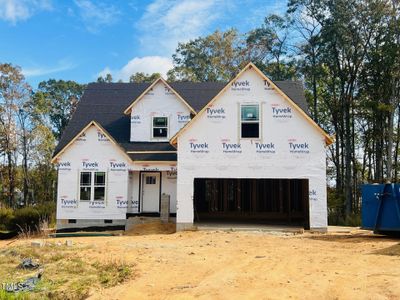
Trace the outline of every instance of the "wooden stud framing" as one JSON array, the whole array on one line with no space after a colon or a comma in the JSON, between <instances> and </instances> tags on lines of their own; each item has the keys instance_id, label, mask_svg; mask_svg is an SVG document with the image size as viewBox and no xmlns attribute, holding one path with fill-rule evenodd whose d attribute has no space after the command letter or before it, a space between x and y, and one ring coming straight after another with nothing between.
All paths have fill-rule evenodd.
<instances>
[{"instance_id":1,"label":"wooden stud framing","mask_svg":"<svg viewBox=\"0 0 400 300\"><path fill-rule=\"evenodd\" d=\"M231 220L233 218L243 218L247 220L279 222L285 222L289 224L300 223L304 224L305 229L309 224L308 199L307 189L308 183L308 179L257 179L205 178L195 179L195 194L196 206L195 213L205 219ZM235 202L230 207L230 200Z\"/></svg>"}]
</instances>

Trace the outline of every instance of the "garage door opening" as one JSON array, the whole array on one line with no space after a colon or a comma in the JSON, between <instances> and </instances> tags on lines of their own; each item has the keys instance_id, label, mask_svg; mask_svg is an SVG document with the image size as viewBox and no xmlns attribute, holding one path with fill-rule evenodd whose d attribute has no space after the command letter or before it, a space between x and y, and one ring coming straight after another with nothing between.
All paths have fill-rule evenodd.
<instances>
[{"instance_id":1,"label":"garage door opening","mask_svg":"<svg viewBox=\"0 0 400 300\"><path fill-rule=\"evenodd\" d=\"M300 225L309 230L309 196L308 179L230 179L196 178L194 181L194 198L195 222L207 222L207 221L268 224L295 225Z\"/></svg>"}]
</instances>

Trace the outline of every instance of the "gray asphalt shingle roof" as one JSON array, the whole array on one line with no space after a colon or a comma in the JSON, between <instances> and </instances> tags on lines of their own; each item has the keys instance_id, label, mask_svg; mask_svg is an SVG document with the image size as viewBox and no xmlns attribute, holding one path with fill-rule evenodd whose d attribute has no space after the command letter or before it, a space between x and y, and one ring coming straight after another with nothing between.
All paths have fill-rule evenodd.
<instances>
[{"instance_id":1,"label":"gray asphalt shingle roof","mask_svg":"<svg viewBox=\"0 0 400 300\"><path fill-rule=\"evenodd\" d=\"M128 153L129 157L134 161L176 161L177 159L177 154L175 153L133 153L135 154Z\"/></svg>"},{"instance_id":2,"label":"gray asphalt shingle roof","mask_svg":"<svg viewBox=\"0 0 400 300\"><path fill-rule=\"evenodd\" d=\"M59 142L55 149L54 156L58 153L86 126L93 120L100 124L116 141L126 151L176 151L168 142L161 143L147 142L130 142L130 116L125 115L123 112L133 101L149 87L150 83L91 83L87 87L69 123L65 129ZM176 82L174 83L169 83L196 112L200 111L227 83L213 82L196 83L190 82ZM308 114L308 108L301 82L291 81L275 81L276 85L301 108Z\"/></svg>"}]
</instances>

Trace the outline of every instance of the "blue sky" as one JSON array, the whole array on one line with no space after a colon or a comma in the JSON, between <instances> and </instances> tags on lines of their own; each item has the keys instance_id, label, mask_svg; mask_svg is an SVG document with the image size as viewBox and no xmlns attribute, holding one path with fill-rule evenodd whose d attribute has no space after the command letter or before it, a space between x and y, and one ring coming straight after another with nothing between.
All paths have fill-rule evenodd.
<instances>
[{"instance_id":1,"label":"blue sky","mask_svg":"<svg viewBox=\"0 0 400 300\"><path fill-rule=\"evenodd\" d=\"M0 0L0 63L12 63L21 67L29 83L35 88L39 82L50 78L72 80L82 83L95 81L100 74L111 73L115 79L127 81L130 75L136 72L159 72L163 74L172 67L171 56L179 42L184 42L202 35L206 35L218 29L222 31L235 26L240 32L245 32L261 24L266 14L283 12L287 1L271 0L183 0L179 1L165 0L142 1L138 0Z\"/></svg>"}]
</instances>

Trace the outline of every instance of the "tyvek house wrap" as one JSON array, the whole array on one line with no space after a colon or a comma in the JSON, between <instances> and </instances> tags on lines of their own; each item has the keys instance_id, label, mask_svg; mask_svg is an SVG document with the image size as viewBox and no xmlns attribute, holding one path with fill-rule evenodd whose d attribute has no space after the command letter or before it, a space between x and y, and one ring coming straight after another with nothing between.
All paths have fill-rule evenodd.
<instances>
[{"instance_id":1,"label":"tyvek house wrap","mask_svg":"<svg viewBox=\"0 0 400 300\"><path fill-rule=\"evenodd\" d=\"M118 151L108 138L95 126L91 126L76 139L66 150L57 163L58 167L58 183L57 219L125 219L127 204L128 167L129 163L122 151ZM102 171L106 172L106 197L105 201L79 201L79 175L81 171Z\"/></svg>"},{"instance_id":2,"label":"tyvek house wrap","mask_svg":"<svg viewBox=\"0 0 400 300\"><path fill-rule=\"evenodd\" d=\"M171 212L175 212L176 204L176 176L170 175L176 170L175 166L168 163L164 164L152 165L145 163L132 163L125 154L102 133L96 126L92 125L77 138L62 154L57 162L58 176L57 219L126 219L126 212L138 212L139 196L139 171L162 171L162 192L171 195ZM79 201L79 177L81 171L97 171L106 172L106 194L105 201ZM134 172L129 175L129 170Z\"/></svg>"},{"instance_id":3,"label":"tyvek house wrap","mask_svg":"<svg viewBox=\"0 0 400 300\"><path fill-rule=\"evenodd\" d=\"M161 172L161 192L170 195L171 213L176 213L176 162L159 163L133 162L129 159L122 149L110 141L104 132L94 124L86 130L70 145L61 153L57 162L58 176L57 219L126 219L126 212L133 213L138 212L140 199L139 190L139 171L152 171ZM190 109L170 91L162 82L158 82L134 106L131 113L131 140L149 142L157 141L151 138L151 116L167 116L169 120L169 136L173 135L189 121ZM106 171L106 198L104 202L98 201L79 201L79 177L81 171ZM134 171L130 175L128 171Z\"/></svg>"},{"instance_id":4,"label":"tyvek house wrap","mask_svg":"<svg viewBox=\"0 0 400 300\"><path fill-rule=\"evenodd\" d=\"M190 109L165 85L160 81L140 99L135 102L131 112L131 141L167 141L187 123L190 119ZM152 117L156 117L168 117L168 134L167 138L152 138Z\"/></svg>"},{"instance_id":5,"label":"tyvek house wrap","mask_svg":"<svg viewBox=\"0 0 400 300\"><path fill-rule=\"evenodd\" d=\"M248 69L239 76L236 81L211 104L184 130L178 136L178 143L177 223L190 225L193 221L193 186L194 178L256 178L309 179L309 194L310 228L327 228L326 171L326 161L325 138L298 110L275 90L253 69ZM261 131L259 139L240 139L240 104L260 104Z\"/></svg>"}]
</instances>

